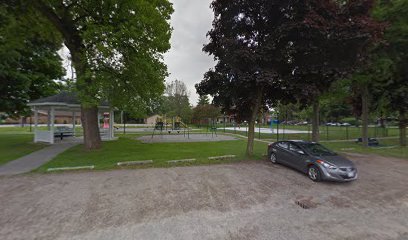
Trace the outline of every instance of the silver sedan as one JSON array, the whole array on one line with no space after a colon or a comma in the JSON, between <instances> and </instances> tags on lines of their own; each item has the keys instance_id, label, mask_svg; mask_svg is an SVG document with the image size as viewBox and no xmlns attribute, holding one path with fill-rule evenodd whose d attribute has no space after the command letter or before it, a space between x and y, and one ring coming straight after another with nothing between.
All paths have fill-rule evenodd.
<instances>
[{"instance_id":1,"label":"silver sedan","mask_svg":"<svg viewBox=\"0 0 408 240\"><path fill-rule=\"evenodd\" d=\"M341 156L319 144L314 142L300 141L280 141L268 145L268 156L270 161L275 164L279 163L295 169L308 175L310 179L317 182L320 181L331 181L346 182L356 180L358 177L358 173L354 163L345 157Z\"/></svg>"}]
</instances>

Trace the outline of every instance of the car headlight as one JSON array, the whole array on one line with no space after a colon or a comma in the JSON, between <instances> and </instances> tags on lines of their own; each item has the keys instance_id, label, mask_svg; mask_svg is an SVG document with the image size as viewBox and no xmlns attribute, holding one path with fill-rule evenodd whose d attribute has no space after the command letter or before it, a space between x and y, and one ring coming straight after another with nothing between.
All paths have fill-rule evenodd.
<instances>
[{"instance_id":1,"label":"car headlight","mask_svg":"<svg viewBox=\"0 0 408 240\"><path fill-rule=\"evenodd\" d=\"M335 165L321 160L317 160L316 162L317 162L323 166L328 169L333 170L337 169L337 165L336 167Z\"/></svg>"}]
</instances>

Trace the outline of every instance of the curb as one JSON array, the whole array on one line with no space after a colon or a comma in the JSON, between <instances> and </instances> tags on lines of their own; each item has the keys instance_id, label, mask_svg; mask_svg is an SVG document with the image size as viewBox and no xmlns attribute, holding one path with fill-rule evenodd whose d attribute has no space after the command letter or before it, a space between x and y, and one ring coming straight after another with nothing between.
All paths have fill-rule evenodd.
<instances>
[{"instance_id":1,"label":"curb","mask_svg":"<svg viewBox=\"0 0 408 240\"><path fill-rule=\"evenodd\" d=\"M128 166L139 165L152 164L153 162L153 160L145 160L143 161L135 161L123 162L119 162L118 161L117 166Z\"/></svg>"},{"instance_id":2,"label":"curb","mask_svg":"<svg viewBox=\"0 0 408 240\"><path fill-rule=\"evenodd\" d=\"M85 166L73 167L69 167L53 168L49 168L48 167L47 172L62 171L79 170L93 170L95 166L91 165L93 166Z\"/></svg>"}]
</instances>

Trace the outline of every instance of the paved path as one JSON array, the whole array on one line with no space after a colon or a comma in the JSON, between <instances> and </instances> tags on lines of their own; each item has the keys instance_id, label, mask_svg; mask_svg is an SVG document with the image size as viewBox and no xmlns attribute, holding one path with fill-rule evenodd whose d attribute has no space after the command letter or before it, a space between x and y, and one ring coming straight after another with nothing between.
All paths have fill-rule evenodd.
<instances>
[{"instance_id":1,"label":"paved path","mask_svg":"<svg viewBox=\"0 0 408 240\"><path fill-rule=\"evenodd\" d=\"M264 139L254 138L254 141L266 143L270 144L271 143L275 142L275 140L269 139ZM225 135L230 135L235 136L244 140L247 140L247 136L243 136L238 134L226 133L221 133Z\"/></svg>"},{"instance_id":2,"label":"paved path","mask_svg":"<svg viewBox=\"0 0 408 240\"><path fill-rule=\"evenodd\" d=\"M189 136L186 132L185 136L181 130L179 134L165 134L167 133L162 134L158 133L152 138L152 136L150 135L144 136L137 138L139 140L145 143L171 142L212 142L227 141L231 141L238 140L238 138L230 136L228 136L220 134L210 134L212 133L204 134L190 133Z\"/></svg>"},{"instance_id":3,"label":"paved path","mask_svg":"<svg viewBox=\"0 0 408 240\"><path fill-rule=\"evenodd\" d=\"M10 162L4 165L0 166L0 176L14 175L29 172L37 168L46 163L52 159L60 153L78 144L79 143L62 143L58 144L52 145L41 150L37 151L25 156Z\"/></svg>"},{"instance_id":4,"label":"paved path","mask_svg":"<svg viewBox=\"0 0 408 240\"><path fill-rule=\"evenodd\" d=\"M281 129L275 129L274 127L273 131L269 128L260 128L260 130L257 126L255 129L255 133L261 132L262 133L273 134L277 134L277 131L279 131L279 134L306 134L310 132L311 134L311 131L297 130L289 129L285 129L279 128ZM230 127L225 128L225 129L231 131L244 132L248 132L248 127L242 127L238 128ZM218 128L219 130L223 130L224 128Z\"/></svg>"}]
</instances>

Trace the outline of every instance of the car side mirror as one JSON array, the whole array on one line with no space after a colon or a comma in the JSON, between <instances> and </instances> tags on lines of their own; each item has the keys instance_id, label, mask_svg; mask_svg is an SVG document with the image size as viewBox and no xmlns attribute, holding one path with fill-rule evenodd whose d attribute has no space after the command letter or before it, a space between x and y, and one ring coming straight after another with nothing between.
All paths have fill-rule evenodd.
<instances>
[{"instance_id":1,"label":"car side mirror","mask_svg":"<svg viewBox=\"0 0 408 240\"><path fill-rule=\"evenodd\" d=\"M297 153L301 155L305 155L305 152L301 150L298 150Z\"/></svg>"}]
</instances>

